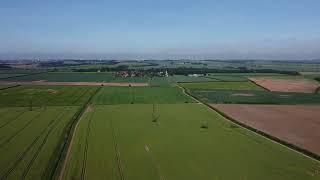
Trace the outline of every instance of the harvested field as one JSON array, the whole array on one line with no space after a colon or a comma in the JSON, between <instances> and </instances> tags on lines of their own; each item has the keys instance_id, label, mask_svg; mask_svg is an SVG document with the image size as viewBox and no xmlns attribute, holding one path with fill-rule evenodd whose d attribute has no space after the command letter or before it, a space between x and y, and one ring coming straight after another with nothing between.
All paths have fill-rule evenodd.
<instances>
[{"instance_id":1,"label":"harvested field","mask_svg":"<svg viewBox=\"0 0 320 180\"><path fill-rule=\"evenodd\" d=\"M112 82L108 83L102 82L101 83L97 82L50 82L42 80L38 80L40 81L22 81L12 82L4 81L0 81L0 85L39 85L56 86L54 85L69 86L102 86L100 85L107 86L137 86L139 87L144 86L148 86L148 83L136 83L122 82L116 83L118 82Z\"/></svg>"},{"instance_id":2,"label":"harvested field","mask_svg":"<svg viewBox=\"0 0 320 180\"><path fill-rule=\"evenodd\" d=\"M271 91L286 92L293 92L312 93L316 91L316 90L320 85L320 84L314 81L309 80L297 79L279 79L259 78L249 78L250 80L263 87Z\"/></svg>"},{"instance_id":3,"label":"harvested field","mask_svg":"<svg viewBox=\"0 0 320 180\"><path fill-rule=\"evenodd\" d=\"M316 154L320 155L320 145L319 141L320 137L320 106L287 105L246 105L242 104L237 105L229 104L213 104L212 106L224 112L232 118L252 127L278 138L302 148L310 151Z\"/></svg>"}]
</instances>

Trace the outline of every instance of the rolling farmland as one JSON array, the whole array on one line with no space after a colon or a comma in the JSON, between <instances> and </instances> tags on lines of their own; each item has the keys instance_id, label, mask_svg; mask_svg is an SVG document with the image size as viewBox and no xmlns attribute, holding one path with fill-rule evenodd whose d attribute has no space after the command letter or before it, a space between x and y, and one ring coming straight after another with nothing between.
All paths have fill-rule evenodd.
<instances>
[{"instance_id":1,"label":"rolling farmland","mask_svg":"<svg viewBox=\"0 0 320 180\"><path fill-rule=\"evenodd\" d=\"M299 104L302 110L306 106L302 104L320 104L320 93L271 92L251 82L248 77L266 77L284 79L299 79L301 77L276 74L246 73L212 73L197 77L193 74L189 76L179 75L160 77L155 73L138 77L116 77L114 72L91 73L69 72L48 72L10 78L4 81L9 83L18 82L19 86L6 89L3 83L0 88L0 110L0 179L102 179L137 180L170 179L174 180L215 179L272 179L291 180L308 179L315 180L320 178L320 164L316 156L309 157L307 153L294 150L287 144L292 139L281 136L286 132L288 120L276 119L279 124L284 125L279 131L269 131L279 133L280 142L253 129L258 127L251 124L247 127L241 124L234 124L235 120L244 121L241 115L235 115L231 118L225 115L224 110L217 110L204 104L206 103L289 104ZM298 115L311 114L313 110L296 115L299 120L295 120L295 128L305 126L304 130L314 128L308 119ZM270 117L258 113L252 121L275 122ZM317 147L314 141L308 141L308 147ZM311 138L320 136L317 131L312 131ZM245 112L249 110L244 108L237 112ZM294 110L289 110L284 114L290 114ZM268 111L264 114L277 114ZM301 129L294 131L299 133Z\"/></svg>"},{"instance_id":2,"label":"rolling farmland","mask_svg":"<svg viewBox=\"0 0 320 180\"><path fill-rule=\"evenodd\" d=\"M69 158L62 179L90 179L94 178L111 179L218 179L318 179L320 174L316 174L319 163L278 144L273 142L230 123L217 113L200 104L157 104L154 113L152 105L141 104L139 105L116 105L92 106L83 116L77 129ZM200 126L206 120L209 128L204 129ZM159 118L153 123L153 113ZM245 162L245 166L241 165Z\"/></svg>"}]
</instances>

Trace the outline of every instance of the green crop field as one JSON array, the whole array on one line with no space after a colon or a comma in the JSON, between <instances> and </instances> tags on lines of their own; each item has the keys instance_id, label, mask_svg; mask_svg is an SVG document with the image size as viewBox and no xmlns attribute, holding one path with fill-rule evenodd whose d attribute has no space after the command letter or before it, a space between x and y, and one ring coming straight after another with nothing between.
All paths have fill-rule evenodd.
<instances>
[{"instance_id":1,"label":"green crop field","mask_svg":"<svg viewBox=\"0 0 320 180\"><path fill-rule=\"evenodd\" d=\"M138 104L149 103L147 104L160 103L178 103L193 102L193 100L187 96L182 93L181 89L174 87L108 87L104 86L96 96L94 100L95 104L132 104L130 103Z\"/></svg>"},{"instance_id":2,"label":"green crop field","mask_svg":"<svg viewBox=\"0 0 320 180\"><path fill-rule=\"evenodd\" d=\"M242 76L232 75L209 75L208 78L214 79L218 81L225 81L227 82L232 81L230 82L235 81L249 81L246 77Z\"/></svg>"},{"instance_id":3,"label":"green crop field","mask_svg":"<svg viewBox=\"0 0 320 180\"><path fill-rule=\"evenodd\" d=\"M235 103L244 104L320 104L320 94L304 93L277 92L262 91L242 90L227 90L197 89L193 89L189 91L192 95L205 102L210 103L230 103L237 104Z\"/></svg>"},{"instance_id":4,"label":"green crop field","mask_svg":"<svg viewBox=\"0 0 320 180\"><path fill-rule=\"evenodd\" d=\"M115 78L110 81L111 82L133 82L131 83L138 82L136 83L141 82L148 82L149 78L147 77L125 77L127 78L123 77L113 77Z\"/></svg>"},{"instance_id":5,"label":"green crop field","mask_svg":"<svg viewBox=\"0 0 320 180\"><path fill-rule=\"evenodd\" d=\"M76 82L80 81L85 82L104 82L102 81L108 82L114 79L114 74L112 73L40 73L42 74L37 74L19 77L13 78L8 79L8 80L13 81L36 81L43 80L57 82Z\"/></svg>"},{"instance_id":6,"label":"green crop field","mask_svg":"<svg viewBox=\"0 0 320 180\"><path fill-rule=\"evenodd\" d=\"M67 107L52 107L40 108L36 108L31 111L27 108L20 107L0 108L0 152L1 156L0 167L0 179L49 179L53 173L57 163L59 154L61 150L61 143L63 143L66 128L78 108L69 106Z\"/></svg>"},{"instance_id":7,"label":"green crop field","mask_svg":"<svg viewBox=\"0 0 320 180\"><path fill-rule=\"evenodd\" d=\"M0 85L0 90L3 90L9 87L12 87L9 85Z\"/></svg>"},{"instance_id":8,"label":"green crop field","mask_svg":"<svg viewBox=\"0 0 320 180\"><path fill-rule=\"evenodd\" d=\"M265 90L251 82L200 82L198 83L178 83L182 86L189 89L217 89L242 90Z\"/></svg>"},{"instance_id":9,"label":"green crop field","mask_svg":"<svg viewBox=\"0 0 320 180\"><path fill-rule=\"evenodd\" d=\"M21 86L3 90L0 91L0 107L13 106L32 106L38 106L63 105L67 106L72 105L81 105L88 100L88 99L96 89L98 87L88 86Z\"/></svg>"},{"instance_id":10,"label":"green crop field","mask_svg":"<svg viewBox=\"0 0 320 180\"><path fill-rule=\"evenodd\" d=\"M154 78L150 78L149 81L149 85L152 86L170 86L173 82L171 78L167 77L152 77Z\"/></svg>"},{"instance_id":11,"label":"green crop field","mask_svg":"<svg viewBox=\"0 0 320 180\"><path fill-rule=\"evenodd\" d=\"M218 80L203 76L197 77L189 76L179 75L175 75L173 76L169 76L170 81L175 82L203 82L214 81L218 81Z\"/></svg>"},{"instance_id":12,"label":"green crop field","mask_svg":"<svg viewBox=\"0 0 320 180\"><path fill-rule=\"evenodd\" d=\"M230 123L217 113L200 104L158 104L154 106L150 104L141 104L139 105L110 105L90 107L83 116L77 129L65 170L62 179L128 179L132 180L153 179L181 179L185 180L204 179L279 179L283 180L320 179L320 174L317 173L320 163L282 146ZM207 128L203 129L201 125L205 122Z\"/></svg>"},{"instance_id":13,"label":"green crop field","mask_svg":"<svg viewBox=\"0 0 320 180\"><path fill-rule=\"evenodd\" d=\"M4 74L0 73L0 79L3 79L1 80L11 77L19 76L24 75L26 74L16 74L12 73L8 74Z\"/></svg>"}]
</instances>

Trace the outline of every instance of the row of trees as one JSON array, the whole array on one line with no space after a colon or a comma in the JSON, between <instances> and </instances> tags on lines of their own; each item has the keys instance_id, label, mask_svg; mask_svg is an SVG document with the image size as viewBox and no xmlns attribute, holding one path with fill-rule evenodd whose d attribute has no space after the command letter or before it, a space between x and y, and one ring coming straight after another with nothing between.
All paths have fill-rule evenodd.
<instances>
[{"instance_id":1,"label":"row of trees","mask_svg":"<svg viewBox=\"0 0 320 180\"><path fill-rule=\"evenodd\" d=\"M129 69L129 66L125 65L119 65L121 66L111 67L91 68L77 69L73 69L73 71L78 72L96 72L98 71L103 72L107 72L128 71L140 71L149 76L156 76L159 72L163 72L168 71L169 76L170 75L179 75L198 74L219 73L274 73L290 75L299 75L299 73L295 71L278 70L270 69L249 69L245 67L240 67L236 69L223 69L201 68L188 68L184 67L174 68L160 68L138 69Z\"/></svg>"}]
</instances>

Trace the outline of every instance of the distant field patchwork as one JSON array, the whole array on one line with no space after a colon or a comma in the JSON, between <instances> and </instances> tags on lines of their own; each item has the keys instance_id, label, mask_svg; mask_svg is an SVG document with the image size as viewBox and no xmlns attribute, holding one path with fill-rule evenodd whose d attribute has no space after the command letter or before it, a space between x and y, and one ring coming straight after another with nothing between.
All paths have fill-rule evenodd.
<instances>
[{"instance_id":1,"label":"distant field patchwork","mask_svg":"<svg viewBox=\"0 0 320 180\"><path fill-rule=\"evenodd\" d=\"M58 72L54 73L44 73L25 76L18 77L14 77L6 80L11 81L39 81L60 82L146 82L148 81L148 77L129 77L125 78L121 77L116 77L114 73L104 73L106 72L100 73L87 73L67 72Z\"/></svg>"},{"instance_id":2,"label":"distant field patchwork","mask_svg":"<svg viewBox=\"0 0 320 180\"><path fill-rule=\"evenodd\" d=\"M138 105L117 105L95 106L90 107L83 116L77 129L65 170L62 175L62 179L129 179L133 180L152 179L181 179L185 180L204 179L279 179L283 180L320 179L319 162L313 160L250 132L226 121L222 116L202 105L196 104L158 104L154 105L148 104ZM207 129L201 128L202 124L206 124Z\"/></svg>"}]
</instances>

